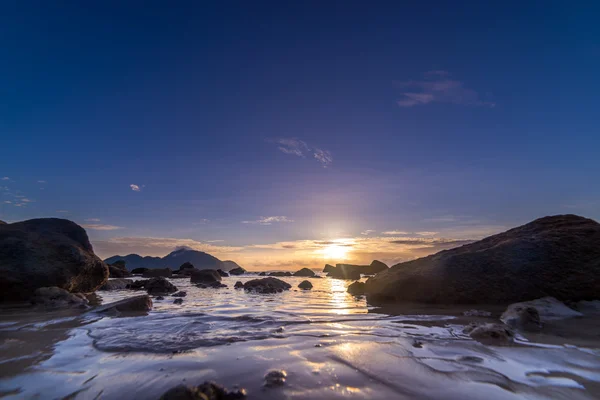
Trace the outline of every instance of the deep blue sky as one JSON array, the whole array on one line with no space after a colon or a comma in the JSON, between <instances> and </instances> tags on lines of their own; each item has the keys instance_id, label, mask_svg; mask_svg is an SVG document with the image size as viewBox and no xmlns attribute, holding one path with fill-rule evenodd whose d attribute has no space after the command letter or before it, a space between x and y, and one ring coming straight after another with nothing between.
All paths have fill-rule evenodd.
<instances>
[{"instance_id":1,"label":"deep blue sky","mask_svg":"<svg viewBox=\"0 0 600 400\"><path fill-rule=\"evenodd\" d=\"M438 236L475 237L549 214L572 212L600 219L600 111L600 15L598 3L538 2L377 2L352 1L250 2L43 2L19 1L0 4L0 116L1 150L0 181L0 219L12 221L43 216L63 216L81 223L122 227L114 230L88 229L100 253L114 251L102 242L112 237L149 237L208 240L236 246L299 240L358 236L368 228L375 235L388 230L438 232ZM271 216L285 217L295 222L243 223ZM332 160L319 161L313 155L320 151ZM156 249L132 249L155 254Z\"/></svg>"}]
</instances>

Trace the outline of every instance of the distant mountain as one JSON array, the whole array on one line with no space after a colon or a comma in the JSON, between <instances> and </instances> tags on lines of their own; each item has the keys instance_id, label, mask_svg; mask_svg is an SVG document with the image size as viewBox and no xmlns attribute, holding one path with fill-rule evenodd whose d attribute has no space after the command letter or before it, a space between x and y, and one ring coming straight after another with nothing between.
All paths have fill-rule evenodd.
<instances>
[{"instance_id":1,"label":"distant mountain","mask_svg":"<svg viewBox=\"0 0 600 400\"><path fill-rule=\"evenodd\" d=\"M188 262L192 263L197 269L218 269L229 270L233 268L239 267L239 265L232 261L222 261L215 257L207 253L183 248L176 250L163 257L152 257L148 256L144 257L136 254L132 254L125 256L115 255L104 260L106 263L111 264L117 261L122 260L126 262L127 269L130 270L137 268L164 268L168 267L174 269L178 269L183 263Z\"/></svg>"}]
</instances>

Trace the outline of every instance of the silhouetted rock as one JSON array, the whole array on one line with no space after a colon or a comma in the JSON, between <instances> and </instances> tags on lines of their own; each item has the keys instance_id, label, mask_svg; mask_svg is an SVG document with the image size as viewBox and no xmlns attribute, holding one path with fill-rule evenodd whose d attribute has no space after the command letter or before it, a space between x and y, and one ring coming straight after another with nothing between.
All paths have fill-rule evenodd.
<instances>
[{"instance_id":1,"label":"silhouetted rock","mask_svg":"<svg viewBox=\"0 0 600 400\"><path fill-rule=\"evenodd\" d=\"M288 271L278 271L270 273L269 272L268 276L279 277L291 277L292 275L292 273Z\"/></svg>"},{"instance_id":2,"label":"silhouetted rock","mask_svg":"<svg viewBox=\"0 0 600 400\"><path fill-rule=\"evenodd\" d=\"M144 272L142 276L147 278L158 277L164 277L168 278L172 276L172 270L169 268L166 268L162 269L148 269L148 270Z\"/></svg>"},{"instance_id":3,"label":"silhouetted rock","mask_svg":"<svg viewBox=\"0 0 600 400\"><path fill-rule=\"evenodd\" d=\"M512 330L504 324L492 323L487 323L485 324L472 324L466 327L463 332L468 334L475 340L487 345L502 346L506 346L512 344L514 340L514 334Z\"/></svg>"},{"instance_id":4,"label":"silhouetted rock","mask_svg":"<svg viewBox=\"0 0 600 400\"><path fill-rule=\"evenodd\" d=\"M230 270L235 269L239 268L243 269L242 267L235 262L231 260L226 260L221 262L223 263L222 264L221 269L225 271L232 271Z\"/></svg>"},{"instance_id":5,"label":"silhouetted rock","mask_svg":"<svg viewBox=\"0 0 600 400\"><path fill-rule=\"evenodd\" d=\"M314 277L315 275L314 271L308 268L302 268L302 269L294 273L293 276L302 277Z\"/></svg>"},{"instance_id":6,"label":"silhouetted rock","mask_svg":"<svg viewBox=\"0 0 600 400\"><path fill-rule=\"evenodd\" d=\"M323 270L324 273L329 273L335 271L335 266L328 264L326 264Z\"/></svg>"},{"instance_id":7,"label":"silhouetted rock","mask_svg":"<svg viewBox=\"0 0 600 400\"><path fill-rule=\"evenodd\" d=\"M235 289L239 289L244 287L244 285L241 281L237 281L234 286Z\"/></svg>"},{"instance_id":8,"label":"silhouetted rock","mask_svg":"<svg viewBox=\"0 0 600 400\"><path fill-rule=\"evenodd\" d=\"M123 312L146 312L151 310L153 306L152 301L148 295L139 295L104 305L97 308L92 311L100 313L114 311Z\"/></svg>"},{"instance_id":9,"label":"silhouetted rock","mask_svg":"<svg viewBox=\"0 0 600 400\"><path fill-rule=\"evenodd\" d=\"M229 274L226 272L220 269L217 270L217 271L221 277L229 277Z\"/></svg>"},{"instance_id":10,"label":"silhouetted rock","mask_svg":"<svg viewBox=\"0 0 600 400\"><path fill-rule=\"evenodd\" d=\"M182 298L178 298L174 300L173 303L174 304L181 304L183 303L183 299Z\"/></svg>"},{"instance_id":11,"label":"silhouetted rock","mask_svg":"<svg viewBox=\"0 0 600 400\"><path fill-rule=\"evenodd\" d=\"M179 271L181 271L187 269L195 269L194 265L189 262L185 262L179 267Z\"/></svg>"},{"instance_id":12,"label":"silhouetted rock","mask_svg":"<svg viewBox=\"0 0 600 400\"><path fill-rule=\"evenodd\" d=\"M305 290L309 290L313 288L313 286L311 282L307 280L303 280L298 286L298 288Z\"/></svg>"},{"instance_id":13,"label":"silhouetted rock","mask_svg":"<svg viewBox=\"0 0 600 400\"><path fill-rule=\"evenodd\" d=\"M388 269L388 266L384 263L377 260L374 260L366 269L367 272L362 272L363 274L368 275L373 275L386 270Z\"/></svg>"},{"instance_id":14,"label":"silhouetted rock","mask_svg":"<svg viewBox=\"0 0 600 400\"><path fill-rule=\"evenodd\" d=\"M290 289L291 285L279 279L272 277L263 278L255 279L248 281L244 284L244 290L251 291L259 293L275 293Z\"/></svg>"},{"instance_id":15,"label":"silhouetted rock","mask_svg":"<svg viewBox=\"0 0 600 400\"><path fill-rule=\"evenodd\" d=\"M241 400L246 399L246 391L243 389L239 389L235 391L230 391L212 382L205 382L202 384L195 387L180 385L169 390L160 397L160 400Z\"/></svg>"},{"instance_id":16,"label":"silhouetted rock","mask_svg":"<svg viewBox=\"0 0 600 400\"><path fill-rule=\"evenodd\" d=\"M143 274L150 269L148 268L136 268L131 271L132 274Z\"/></svg>"},{"instance_id":17,"label":"silhouetted rock","mask_svg":"<svg viewBox=\"0 0 600 400\"><path fill-rule=\"evenodd\" d=\"M112 278L122 278L131 276L131 274L126 268L125 261L120 260L110 265L108 265L109 271L109 277Z\"/></svg>"},{"instance_id":18,"label":"silhouetted rock","mask_svg":"<svg viewBox=\"0 0 600 400\"><path fill-rule=\"evenodd\" d=\"M220 274L215 270L197 270L192 273L191 278L191 283L201 283L206 284L219 283L222 279Z\"/></svg>"},{"instance_id":19,"label":"silhouetted rock","mask_svg":"<svg viewBox=\"0 0 600 400\"><path fill-rule=\"evenodd\" d=\"M356 296L363 295L365 292L365 283L361 282L354 282L348 286L347 292L351 294Z\"/></svg>"},{"instance_id":20,"label":"silhouetted rock","mask_svg":"<svg viewBox=\"0 0 600 400\"><path fill-rule=\"evenodd\" d=\"M104 291L118 290L127 289L132 283L133 285L133 280L131 279L109 279L105 284L101 286L99 290Z\"/></svg>"},{"instance_id":21,"label":"silhouetted rock","mask_svg":"<svg viewBox=\"0 0 600 400\"><path fill-rule=\"evenodd\" d=\"M329 272L327 276L336 279L360 280L361 275L357 266L346 264L337 264L335 268L330 272Z\"/></svg>"},{"instance_id":22,"label":"silhouetted rock","mask_svg":"<svg viewBox=\"0 0 600 400\"><path fill-rule=\"evenodd\" d=\"M65 308L69 307L86 308L88 304L87 298L82 293L71 293L63 289L56 287L43 287L35 290L34 295L31 299L32 304L49 308Z\"/></svg>"},{"instance_id":23,"label":"silhouetted rock","mask_svg":"<svg viewBox=\"0 0 600 400\"><path fill-rule=\"evenodd\" d=\"M171 295L174 297L185 297L187 296L187 292L185 291L180 291Z\"/></svg>"},{"instance_id":24,"label":"silhouetted rock","mask_svg":"<svg viewBox=\"0 0 600 400\"><path fill-rule=\"evenodd\" d=\"M137 280L133 281L125 287L127 288L125 289L139 290L144 289L146 284L151 280L147 279L145 280Z\"/></svg>"},{"instance_id":25,"label":"silhouetted rock","mask_svg":"<svg viewBox=\"0 0 600 400\"><path fill-rule=\"evenodd\" d=\"M73 222L67 220L54 218L45 218L0 225L0 301L16 301L30 299L38 288L55 286L71 292L93 292L108 279L108 266L95 255L85 230Z\"/></svg>"},{"instance_id":26,"label":"silhouetted rock","mask_svg":"<svg viewBox=\"0 0 600 400\"><path fill-rule=\"evenodd\" d=\"M237 267L239 268L234 268L230 270L229 269L229 274L232 275L241 275L246 273L246 270L241 267Z\"/></svg>"},{"instance_id":27,"label":"silhouetted rock","mask_svg":"<svg viewBox=\"0 0 600 400\"><path fill-rule=\"evenodd\" d=\"M134 269L142 267L152 269L171 268L175 268L183 263L188 262L194 265L198 269L215 269L223 267L223 262L217 258L209 254L187 248L180 248L163 257L143 257L136 254L132 254L125 256L115 256L107 258L104 262L111 264L119 260L125 260L129 268Z\"/></svg>"},{"instance_id":28,"label":"silhouetted rock","mask_svg":"<svg viewBox=\"0 0 600 400\"><path fill-rule=\"evenodd\" d=\"M560 215L539 219L527 224L476 242L419 259L399 264L369 279L365 285L371 302L402 301L449 304L456 303L505 304L538 298L550 295L562 301L589 300L600 297L600 224L592 220L573 215Z\"/></svg>"},{"instance_id":29,"label":"silhouetted rock","mask_svg":"<svg viewBox=\"0 0 600 400\"><path fill-rule=\"evenodd\" d=\"M144 286L148 294L153 295L164 295L172 293L177 291L177 287L171 283L163 277L155 277L157 278L152 278L147 281Z\"/></svg>"},{"instance_id":30,"label":"silhouetted rock","mask_svg":"<svg viewBox=\"0 0 600 400\"><path fill-rule=\"evenodd\" d=\"M265 272L261 272L257 275L260 276L267 276L267 273Z\"/></svg>"}]
</instances>

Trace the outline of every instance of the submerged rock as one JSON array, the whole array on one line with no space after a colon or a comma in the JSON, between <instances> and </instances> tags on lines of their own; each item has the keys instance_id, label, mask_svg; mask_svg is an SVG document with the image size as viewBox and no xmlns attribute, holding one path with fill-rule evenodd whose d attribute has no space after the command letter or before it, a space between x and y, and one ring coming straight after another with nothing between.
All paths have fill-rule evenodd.
<instances>
[{"instance_id":1,"label":"submerged rock","mask_svg":"<svg viewBox=\"0 0 600 400\"><path fill-rule=\"evenodd\" d=\"M192 272L191 279L191 283L197 283L210 284L219 283L222 279L220 274L216 270L210 269L203 270L196 270Z\"/></svg>"},{"instance_id":2,"label":"submerged rock","mask_svg":"<svg viewBox=\"0 0 600 400\"><path fill-rule=\"evenodd\" d=\"M267 277L265 278L255 279L248 281L244 284L244 289L247 291L251 291L259 293L278 293L291 288L291 285L279 279L272 277Z\"/></svg>"},{"instance_id":3,"label":"submerged rock","mask_svg":"<svg viewBox=\"0 0 600 400\"><path fill-rule=\"evenodd\" d=\"M287 375L286 371L282 370L271 370L265 375L264 380L265 380L264 385L267 387L273 387L280 386L284 385L286 381Z\"/></svg>"},{"instance_id":4,"label":"submerged rock","mask_svg":"<svg viewBox=\"0 0 600 400\"><path fill-rule=\"evenodd\" d=\"M175 292L177 291L177 287L171 283L163 277L151 278L153 279L148 280L144 287L149 295L164 295Z\"/></svg>"},{"instance_id":5,"label":"submerged rock","mask_svg":"<svg viewBox=\"0 0 600 400\"><path fill-rule=\"evenodd\" d=\"M147 295L140 295L138 296L132 297L104 305L97 308L92 311L100 313L114 311L123 312L146 312L151 310L153 305L151 298Z\"/></svg>"},{"instance_id":6,"label":"submerged rock","mask_svg":"<svg viewBox=\"0 0 600 400\"><path fill-rule=\"evenodd\" d=\"M203 384L193 387L181 385L173 388L168 391L161 396L159 400L241 400L246 399L246 393L245 389L239 389L235 391L230 391L215 383L211 382L204 382Z\"/></svg>"},{"instance_id":7,"label":"submerged rock","mask_svg":"<svg viewBox=\"0 0 600 400\"><path fill-rule=\"evenodd\" d=\"M167 278L172 276L172 270L169 268L159 268L155 269L149 269L143 273L142 277L149 277L147 278L156 277L167 277Z\"/></svg>"},{"instance_id":8,"label":"submerged rock","mask_svg":"<svg viewBox=\"0 0 600 400\"><path fill-rule=\"evenodd\" d=\"M363 295L365 292L365 283L361 282L354 282L348 286L347 292L355 296Z\"/></svg>"},{"instance_id":9,"label":"submerged rock","mask_svg":"<svg viewBox=\"0 0 600 400\"><path fill-rule=\"evenodd\" d=\"M303 280L298 286L298 288L305 290L309 290L313 288L313 286L311 282L307 280Z\"/></svg>"},{"instance_id":10,"label":"submerged rock","mask_svg":"<svg viewBox=\"0 0 600 400\"><path fill-rule=\"evenodd\" d=\"M314 277L315 275L314 271L308 268L303 268L293 274L293 276L302 277Z\"/></svg>"},{"instance_id":11,"label":"submerged rock","mask_svg":"<svg viewBox=\"0 0 600 400\"><path fill-rule=\"evenodd\" d=\"M109 279L106 283L99 288L99 290L104 291L118 290L127 289L134 281L131 279Z\"/></svg>"},{"instance_id":12,"label":"submerged rock","mask_svg":"<svg viewBox=\"0 0 600 400\"><path fill-rule=\"evenodd\" d=\"M234 268L230 270L229 269L229 274L232 275L241 275L246 273L246 270L241 267L236 267L238 268Z\"/></svg>"},{"instance_id":13,"label":"submerged rock","mask_svg":"<svg viewBox=\"0 0 600 400\"><path fill-rule=\"evenodd\" d=\"M89 302L85 295L78 293L71 293L63 289L56 287L44 287L36 289L31 300L32 304L49 308L65 308L69 307L86 308Z\"/></svg>"},{"instance_id":14,"label":"submerged rock","mask_svg":"<svg viewBox=\"0 0 600 400\"><path fill-rule=\"evenodd\" d=\"M187 296L187 292L183 291L179 291L179 292L172 294L172 297L185 297Z\"/></svg>"},{"instance_id":15,"label":"submerged rock","mask_svg":"<svg viewBox=\"0 0 600 400\"><path fill-rule=\"evenodd\" d=\"M504 324L492 323L487 323L485 324L472 324L466 327L463 332L468 334L475 340L487 345L502 346L506 346L512 344L514 340L514 334L512 330Z\"/></svg>"},{"instance_id":16,"label":"submerged rock","mask_svg":"<svg viewBox=\"0 0 600 400\"><path fill-rule=\"evenodd\" d=\"M73 293L96 291L108 278L108 266L94 254L92 246L84 229L72 221L54 218L43 218L8 224L0 224L0 301L18 301L30 299L39 287L58 287Z\"/></svg>"},{"instance_id":17,"label":"submerged rock","mask_svg":"<svg viewBox=\"0 0 600 400\"><path fill-rule=\"evenodd\" d=\"M563 303L552 297L545 297L540 299L512 304L508 306L507 310L502 314L501 319L507 325L517 328L527 330L536 330L540 328L542 323L564 319L579 317L583 316L583 314L570 308Z\"/></svg>"},{"instance_id":18,"label":"submerged rock","mask_svg":"<svg viewBox=\"0 0 600 400\"><path fill-rule=\"evenodd\" d=\"M399 264L371 278L365 283L370 302L404 301L447 304L505 304L538 298L550 295L564 301L574 301L598 298L600 291L600 224L592 220L573 215L559 215L539 219L527 224L476 242L419 259Z\"/></svg>"},{"instance_id":19,"label":"submerged rock","mask_svg":"<svg viewBox=\"0 0 600 400\"><path fill-rule=\"evenodd\" d=\"M147 270L148 272L149 268L136 268L132 270L131 273L135 275L138 274L144 274Z\"/></svg>"}]
</instances>

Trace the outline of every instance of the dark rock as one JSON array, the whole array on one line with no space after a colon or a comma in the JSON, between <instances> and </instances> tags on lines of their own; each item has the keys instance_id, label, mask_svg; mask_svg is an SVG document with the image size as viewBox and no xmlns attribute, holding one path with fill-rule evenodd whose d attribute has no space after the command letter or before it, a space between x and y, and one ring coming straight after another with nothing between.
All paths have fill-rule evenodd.
<instances>
[{"instance_id":1,"label":"dark rock","mask_svg":"<svg viewBox=\"0 0 600 400\"><path fill-rule=\"evenodd\" d=\"M309 290L313 288L313 286L311 282L307 280L303 280L298 286L298 288L305 290Z\"/></svg>"},{"instance_id":2,"label":"dark rock","mask_svg":"<svg viewBox=\"0 0 600 400\"><path fill-rule=\"evenodd\" d=\"M220 282L222 279L220 274L215 270L209 269L204 270L196 270L192 272L191 278L191 282L194 283L212 284L216 282Z\"/></svg>"},{"instance_id":3,"label":"dark rock","mask_svg":"<svg viewBox=\"0 0 600 400\"><path fill-rule=\"evenodd\" d=\"M264 385L267 387L273 387L285 385L287 374L284 370L271 370L266 374L264 378L265 381Z\"/></svg>"},{"instance_id":4,"label":"dark rock","mask_svg":"<svg viewBox=\"0 0 600 400\"><path fill-rule=\"evenodd\" d=\"M0 301L17 301L30 299L39 287L58 287L71 292L94 292L108 279L108 266L95 255L85 230L73 222L67 220L54 218L45 218L0 225Z\"/></svg>"},{"instance_id":5,"label":"dark rock","mask_svg":"<svg viewBox=\"0 0 600 400\"><path fill-rule=\"evenodd\" d=\"M195 269L194 265L189 262L185 262L179 267L179 271L181 271L187 269Z\"/></svg>"},{"instance_id":6,"label":"dark rock","mask_svg":"<svg viewBox=\"0 0 600 400\"><path fill-rule=\"evenodd\" d=\"M506 311L501 315L501 321L513 328L528 331L538 331L541 327L540 316L538 310L534 307L521 305L524 303L515 303L517 304L510 305Z\"/></svg>"},{"instance_id":7,"label":"dark rock","mask_svg":"<svg viewBox=\"0 0 600 400\"><path fill-rule=\"evenodd\" d=\"M144 287L149 295L164 295L175 292L177 291L177 287L171 283L163 277L158 277L148 280Z\"/></svg>"},{"instance_id":8,"label":"dark rock","mask_svg":"<svg viewBox=\"0 0 600 400\"><path fill-rule=\"evenodd\" d=\"M108 312L112 311L125 312L146 312L152 310L152 301L148 295L139 295L104 305L97 308L92 311L97 312Z\"/></svg>"},{"instance_id":9,"label":"dark rock","mask_svg":"<svg viewBox=\"0 0 600 400\"><path fill-rule=\"evenodd\" d=\"M0 225L6 225L7 223L1 220L0 221Z\"/></svg>"},{"instance_id":10,"label":"dark rock","mask_svg":"<svg viewBox=\"0 0 600 400\"><path fill-rule=\"evenodd\" d=\"M573 215L560 215L539 219L527 224L476 242L419 259L399 264L369 279L366 287L370 302L404 301L447 304L467 303L492 304L505 304L538 298L550 295L562 301L575 301L598 298L600 291L600 224L592 220Z\"/></svg>"},{"instance_id":11,"label":"dark rock","mask_svg":"<svg viewBox=\"0 0 600 400\"><path fill-rule=\"evenodd\" d=\"M235 289L239 289L244 287L244 285L241 281L237 281L234 286Z\"/></svg>"},{"instance_id":12,"label":"dark rock","mask_svg":"<svg viewBox=\"0 0 600 400\"><path fill-rule=\"evenodd\" d=\"M148 279L144 280L138 280L134 281L126 286L126 289L139 290L144 289L146 285L150 280Z\"/></svg>"},{"instance_id":13,"label":"dark rock","mask_svg":"<svg viewBox=\"0 0 600 400\"><path fill-rule=\"evenodd\" d=\"M358 296L365 294L365 283L361 282L354 282L348 286L347 292L351 294L351 295Z\"/></svg>"},{"instance_id":14,"label":"dark rock","mask_svg":"<svg viewBox=\"0 0 600 400\"><path fill-rule=\"evenodd\" d=\"M244 289L247 291L253 291L259 293L275 293L290 289L291 285L279 279L272 277L267 277L265 278L261 278L248 281L244 284Z\"/></svg>"},{"instance_id":15,"label":"dark rock","mask_svg":"<svg viewBox=\"0 0 600 400\"><path fill-rule=\"evenodd\" d=\"M154 277L163 277L168 278L172 276L172 270L169 268L165 268L163 269L149 269L143 273L143 277L151 278Z\"/></svg>"},{"instance_id":16,"label":"dark rock","mask_svg":"<svg viewBox=\"0 0 600 400\"><path fill-rule=\"evenodd\" d=\"M191 387L182 385L172 388L161 396L159 400L241 400L246 399L246 392L243 388L235 391L230 391L212 382L205 382L197 387Z\"/></svg>"},{"instance_id":17,"label":"dark rock","mask_svg":"<svg viewBox=\"0 0 600 400\"><path fill-rule=\"evenodd\" d=\"M108 265L109 271L109 277L112 278L122 278L131 276L131 273L126 269L126 265L124 260L120 260Z\"/></svg>"},{"instance_id":18,"label":"dark rock","mask_svg":"<svg viewBox=\"0 0 600 400\"><path fill-rule=\"evenodd\" d=\"M375 260L366 268L367 272L363 272L363 274L369 275L373 275L386 270L390 268L384 263L377 260Z\"/></svg>"},{"instance_id":19,"label":"dark rock","mask_svg":"<svg viewBox=\"0 0 600 400\"><path fill-rule=\"evenodd\" d=\"M199 269L211 269L222 268L223 262L212 255L199 251L184 248L180 248L170 253L164 257L149 257L151 256L142 257L136 254L132 254L125 256L115 256L107 258L104 262L111 264L119 260L125 260L130 269L134 269L143 267L152 269L169 267L172 268L182 264L184 262L189 262Z\"/></svg>"},{"instance_id":20,"label":"dark rock","mask_svg":"<svg viewBox=\"0 0 600 400\"><path fill-rule=\"evenodd\" d=\"M154 298L156 299L154 300L162 300L166 299L162 296L158 296Z\"/></svg>"},{"instance_id":21,"label":"dark rock","mask_svg":"<svg viewBox=\"0 0 600 400\"><path fill-rule=\"evenodd\" d=\"M149 268L136 268L132 270L131 273L135 275L138 274L144 274L147 270L148 272Z\"/></svg>"},{"instance_id":22,"label":"dark rock","mask_svg":"<svg viewBox=\"0 0 600 400\"><path fill-rule=\"evenodd\" d=\"M357 266L346 264L337 264L334 270L328 273L328 277L337 279L360 280L361 276L360 272Z\"/></svg>"},{"instance_id":23,"label":"dark rock","mask_svg":"<svg viewBox=\"0 0 600 400\"><path fill-rule=\"evenodd\" d=\"M267 276L267 273L265 272L261 272L257 275L260 276Z\"/></svg>"},{"instance_id":24,"label":"dark rock","mask_svg":"<svg viewBox=\"0 0 600 400\"><path fill-rule=\"evenodd\" d=\"M237 267L239 268L234 268L230 270L229 269L229 274L232 275L241 275L246 273L246 270L241 267Z\"/></svg>"},{"instance_id":25,"label":"dark rock","mask_svg":"<svg viewBox=\"0 0 600 400\"><path fill-rule=\"evenodd\" d=\"M268 276L279 277L291 277L292 275L292 273L288 271L278 271L270 273L269 272Z\"/></svg>"},{"instance_id":26,"label":"dark rock","mask_svg":"<svg viewBox=\"0 0 600 400\"><path fill-rule=\"evenodd\" d=\"M171 295L174 297L185 297L187 296L187 292L183 291L180 291Z\"/></svg>"},{"instance_id":27,"label":"dark rock","mask_svg":"<svg viewBox=\"0 0 600 400\"><path fill-rule=\"evenodd\" d=\"M56 287L43 287L35 290L34 295L31 299L32 304L49 308L65 308L69 307L86 308L89 302L83 294L79 293L71 293L63 289Z\"/></svg>"},{"instance_id":28,"label":"dark rock","mask_svg":"<svg viewBox=\"0 0 600 400\"><path fill-rule=\"evenodd\" d=\"M468 334L475 340L487 345L504 346L512 344L514 340L514 334L512 330L504 324L490 323L484 324L472 324L465 328L463 332Z\"/></svg>"},{"instance_id":29,"label":"dark rock","mask_svg":"<svg viewBox=\"0 0 600 400\"><path fill-rule=\"evenodd\" d=\"M202 289L212 288L217 289L221 288L225 288L228 286L219 282L213 282L211 283L200 283L195 286Z\"/></svg>"},{"instance_id":30,"label":"dark rock","mask_svg":"<svg viewBox=\"0 0 600 400\"><path fill-rule=\"evenodd\" d=\"M226 272L220 269L217 269L217 271L221 277L229 277L229 274Z\"/></svg>"},{"instance_id":31,"label":"dark rock","mask_svg":"<svg viewBox=\"0 0 600 400\"><path fill-rule=\"evenodd\" d=\"M302 268L302 269L294 273L293 276L302 277L314 277L315 275L314 271L308 268Z\"/></svg>"},{"instance_id":32,"label":"dark rock","mask_svg":"<svg viewBox=\"0 0 600 400\"><path fill-rule=\"evenodd\" d=\"M329 273L335 271L335 266L328 264L326 264L323 270L324 273Z\"/></svg>"},{"instance_id":33,"label":"dark rock","mask_svg":"<svg viewBox=\"0 0 600 400\"><path fill-rule=\"evenodd\" d=\"M133 285L133 280L131 279L109 279L106 283L99 288L99 290L104 291L118 290L127 289L132 283Z\"/></svg>"},{"instance_id":34,"label":"dark rock","mask_svg":"<svg viewBox=\"0 0 600 400\"><path fill-rule=\"evenodd\" d=\"M97 306L101 304L102 302L102 297L95 292L91 292L93 293L85 293L84 295L88 301L88 304L91 306Z\"/></svg>"},{"instance_id":35,"label":"dark rock","mask_svg":"<svg viewBox=\"0 0 600 400\"><path fill-rule=\"evenodd\" d=\"M183 299L182 298L178 298L174 300L173 303L174 304L181 304L183 303Z\"/></svg>"}]
</instances>

